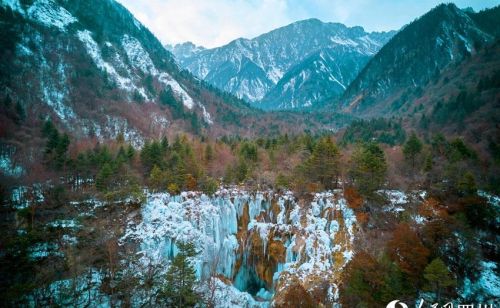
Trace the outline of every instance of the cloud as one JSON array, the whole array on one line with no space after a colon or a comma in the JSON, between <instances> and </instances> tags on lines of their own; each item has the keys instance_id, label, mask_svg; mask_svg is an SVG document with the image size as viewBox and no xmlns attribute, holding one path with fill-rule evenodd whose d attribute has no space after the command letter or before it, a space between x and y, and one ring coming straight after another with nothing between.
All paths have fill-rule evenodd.
<instances>
[{"instance_id":1,"label":"cloud","mask_svg":"<svg viewBox=\"0 0 500 308\"><path fill-rule=\"evenodd\" d=\"M211 1L189 0L149 0L145 1L129 0L119 0L164 43L175 43L189 41L208 47L214 47L222 45L240 36L253 37L293 21L287 15L287 2L283 0L217 0Z\"/></svg>"},{"instance_id":2,"label":"cloud","mask_svg":"<svg viewBox=\"0 0 500 308\"><path fill-rule=\"evenodd\" d=\"M240 37L252 38L261 34L295 21L310 18L318 18L324 21L340 22L350 26L360 25L371 31L379 31L396 30L423 14L443 0L280 0L117 0L124 5L164 43L172 44L189 41L210 48L220 46ZM470 6L477 10L498 5L498 0L456 0L456 4L460 7Z\"/></svg>"}]
</instances>

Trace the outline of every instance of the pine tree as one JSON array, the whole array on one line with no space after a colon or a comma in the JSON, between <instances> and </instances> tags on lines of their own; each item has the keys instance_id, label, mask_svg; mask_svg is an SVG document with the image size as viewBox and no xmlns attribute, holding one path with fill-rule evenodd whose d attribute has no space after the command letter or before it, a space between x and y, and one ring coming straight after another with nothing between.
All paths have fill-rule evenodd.
<instances>
[{"instance_id":1,"label":"pine tree","mask_svg":"<svg viewBox=\"0 0 500 308\"><path fill-rule=\"evenodd\" d=\"M217 190L219 186L218 182L214 179L210 177L206 177L203 182L202 185L202 189L205 194L209 196L212 196Z\"/></svg>"},{"instance_id":2,"label":"pine tree","mask_svg":"<svg viewBox=\"0 0 500 308\"><path fill-rule=\"evenodd\" d=\"M466 196L475 195L477 192L477 188L474 175L470 172L465 172L461 178L458 183L458 191L462 194Z\"/></svg>"},{"instance_id":3,"label":"pine tree","mask_svg":"<svg viewBox=\"0 0 500 308\"><path fill-rule=\"evenodd\" d=\"M112 170L110 163L105 163L99 172L96 178L96 187L99 191L104 192L108 189L110 180L112 176L113 172L113 168Z\"/></svg>"},{"instance_id":4,"label":"pine tree","mask_svg":"<svg viewBox=\"0 0 500 308\"><path fill-rule=\"evenodd\" d=\"M70 142L69 136L65 133L61 138L59 138L56 148L56 158L55 156L56 167L59 169L63 167L67 161L68 160L67 153Z\"/></svg>"},{"instance_id":5,"label":"pine tree","mask_svg":"<svg viewBox=\"0 0 500 308\"><path fill-rule=\"evenodd\" d=\"M212 146L210 144L206 144L208 145L205 148L205 153L204 157L207 162L209 162L213 159L213 155L214 157Z\"/></svg>"},{"instance_id":6,"label":"pine tree","mask_svg":"<svg viewBox=\"0 0 500 308\"><path fill-rule=\"evenodd\" d=\"M120 145L118 152L116 156L116 163L119 165L126 162L128 159L124 148L123 145Z\"/></svg>"},{"instance_id":7,"label":"pine tree","mask_svg":"<svg viewBox=\"0 0 500 308\"><path fill-rule=\"evenodd\" d=\"M371 194L374 191L382 186L385 180L387 170L387 166L384 153L378 145L374 143L370 143L368 144L362 144L357 146L352 156L351 165L349 170L349 174L353 181L353 183L357 188L360 193L367 195Z\"/></svg>"},{"instance_id":8,"label":"pine tree","mask_svg":"<svg viewBox=\"0 0 500 308\"><path fill-rule=\"evenodd\" d=\"M161 290L160 295L169 307L194 307L199 302L200 298L194 289L196 281L196 272L191 263L190 259L198 254L193 243L182 243L180 242L176 244L179 249L179 253L174 257L167 272L165 284Z\"/></svg>"},{"instance_id":9,"label":"pine tree","mask_svg":"<svg viewBox=\"0 0 500 308\"><path fill-rule=\"evenodd\" d=\"M243 182L247 178L249 171L249 169L247 163L242 159L240 159L240 160L236 167L235 172L235 176L237 181L239 182Z\"/></svg>"},{"instance_id":10,"label":"pine tree","mask_svg":"<svg viewBox=\"0 0 500 308\"><path fill-rule=\"evenodd\" d=\"M445 264L440 258L436 258L425 268L424 273L424 277L428 283L428 288L436 294L437 301L439 302L444 289L449 287L456 286L456 280L452 277L451 273Z\"/></svg>"},{"instance_id":11,"label":"pine tree","mask_svg":"<svg viewBox=\"0 0 500 308\"><path fill-rule=\"evenodd\" d=\"M311 156L305 163L305 171L306 175L310 181L321 183L326 189L332 189L336 185L339 174L339 160L340 156L339 151L336 145L329 137L325 137L318 141L318 142L314 148Z\"/></svg>"},{"instance_id":12,"label":"pine tree","mask_svg":"<svg viewBox=\"0 0 500 308\"><path fill-rule=\"evenodd\" d=\"M26 112L24 108L19 101L17 101L15 107L17 115L18 123L24 121L26 118Z\"/></svg>"},{"instance_id":13,"label":"pine tree","mask_svg":"<svg viewBox=\"0 0 500 308\"><path fill-rule=\"evenodd\" d=\"M160 143L161 149L164 155L165 153L166 155L169 145L169 144L168 140L166 136L163 136Z\"/></svg>"},{"instance_id":14,"label":"pine tree","mask_svg":"<svg viewBox=\"0 0 500 308\"><path fill-rule=\"evenodd\" d=\"M56 130L56 129L51 119L47 119L44 123L42 130L42 135L47 138L49 137L54 130Z\"/></svg>"},{"instance_id":15,"label":"pine tree","mask_svg":"<svg viewBox=\"0 0 500 308\"><path fill-rule=\"evenodd\" d=\"M60 137L58 130L54 128L53 130L48 131L48 138L45 152L48 154L52 153L53 150L58 146Z\"/></svg>"},{"instance_id":16,"label":"pine tree","mask_svg":"<svg viewBox=\"0 0 500 308\"><path fill-rule=\"evenodd\" d=\"M412 133L410 137L403 147L403 153L405 157L405 159L411 163L412 170L414 170L417 158L420 153L421 153L422 149L422 143L416 135L415 133Z\"/></svg>"},{"instance_id":17,"label":"pine tree","mask_svg":"<svg viewBox=\"0 0 500 308\"><path fill-rule=\"evenodd\" d=\"M160 168L156 165L154 165L151 171L149 179L151 187L157 190L163 188L164 190L164 185L166 184L166 180L164 174Z\"/></svg>"},{"instance_id":18,"label":"pine tree","mask_svg":"<svg viewBox=\"0 0 500 308\"><path fill-rule=\"evenodd\" d=\"M130 161L134 158L135 154L135 150L132 145L129 144L127 148L126 155L129 161Z\"/></svg>"}]
</instances>

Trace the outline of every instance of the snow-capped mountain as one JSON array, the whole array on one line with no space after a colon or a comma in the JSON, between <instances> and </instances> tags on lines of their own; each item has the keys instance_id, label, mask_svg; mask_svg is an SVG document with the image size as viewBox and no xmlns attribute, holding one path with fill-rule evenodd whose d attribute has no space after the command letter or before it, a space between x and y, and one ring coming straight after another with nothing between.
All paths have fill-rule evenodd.
<instances>
[{"instance_id":1,"label":"snow-capped mountain","mask_svg":"<svg viewBox=\"0 0 500 308\"><path fill-rule=\"evenodd\" d=\"M363 66L392 36L395 32L381 33L368 33L361 27L350 28L338 23L323 23L315 18L297 22L262 35L251 40L240 38L222 47L192 52L192 48L188 51L189 57L174 50L180 65L199 77L221 89L228 91L257 105L262 101L267 108L288 108L309 106L333 94L342 93L339 89L325 91L323 85L345 88Z\"/></svg>"},{"instance_id":2,"label":"snow-capped mountain","mask_svg":"<svg viewBox=\"0 0 500 308\"><path fill-rule=\"evenodd\" d=\"M198 132L203 130L221 133L229 130L233 133L241 126L258 126L261 121L255 118L260 115L244 102L230 95L224 94L179 68L172 56L151 32L120 4L113 0L69 1L45 0L26 1L12 0L1 0L0 5L0 28L2 39L0 84L2 89L0 98L19 102L30 119L51 118L74 136L83 137L113 138L122 133L137 146L146 138L157 137L171 131L187 131Z\"/></svg>"},{"instance_id":3,"label":"snow-capped mountain","mask_svg":"<svg viewBox=\"0 0 500 308\"><path fill-rule=\"evenodd\" d=\"M188 58L192 57L198 53L207 49L202 46L198 46L194 44L191 42L184 42L186 43L182 43L173 45L168 44L164 46L168 50L181 62Z\"/></svg>"},{"instance_id":4,"label":"snow-capped mountain","mask_svg":"<svg viewBox=\"0 0 500 308\"><path fill-rule=\"evenodd\" d=\"M266 108L291 109L291 108L310 107L332 97L341 95L349 84L368 61L370 57L347 48L327 48L319 51L313 54L299 64L291 68L280 80L277 85L272 88L261 101L261 107Z\"/></svg>"},{"instance_id":5,"label":"snow-capped mountain","mask_svg":"<svg viewBox=\"0 0 500 308\"><path fill-rule=\"evenodd\" d=\"M409 109L405 105L414 96L419 97L422 92L422 88L438 78L445 68L460 63L494 40L494 35L490 34L491 30L481 26L472 19L476 13L467 13L459 9L453 4L441 4L420 18L405 27L387 43L373 59L368 63L355 80L351 84L338 104L334 104L333 109L365 116L380 116Z\"/></svg>"}]
</instances>

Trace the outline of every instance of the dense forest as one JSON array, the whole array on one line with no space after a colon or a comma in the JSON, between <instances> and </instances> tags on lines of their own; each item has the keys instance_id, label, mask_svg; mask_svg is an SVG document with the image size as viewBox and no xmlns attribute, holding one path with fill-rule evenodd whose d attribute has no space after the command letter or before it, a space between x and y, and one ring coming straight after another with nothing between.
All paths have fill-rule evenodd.
<instances>
[{"instance_id":1,"label":"dense forest","mask_svg":"<svg viewBox=\"0 0 500 308\"><path fill-rule=\"evenodd\" d=\"M79 234L78 250L92 249L92 256L73 264L66 258L31 258L28 247L62 236L61 226L43 223L53 216L67 217L73 209L66 207L69 202L97 198L109 206L111 212L104 220L123 215L145 202L147 192L165 191L174 196L184 191L201 191L209 197L221 187L237 186L248 191L266 190L283 191L291 190L297 199L307 200L314 192L342 189L349 206L355 212L361 231L356 240L357 252L347 268L341 288L341 301L347 306L379 306L393 298L414 299L423 291L432 292L438 300L455 298L461 280L477 275L480 261L484 254L497 255L490 238L498 231L498 212L487 203L487 199L477 194L479 190L497 191L496 178L475 150L459 139L448 139L439 134L426 141L413 132L406 133L396 121L376 120L355 122L339 135L319 134L281 135L274 138L243 139L237 136L223 137L215 140L184 134L173 137L147 141L142 148L136 149L124 141L123 134L105 143L88 140L74 140L47 119L39 130L44 142L44 160L37 168L37 178L24 177L24 199L9 198L9 181L2 180L2 197L5 214L14 210L17 224L25 229L20 233L14 229L4 231L4 253L1 257L2 269L2 297L12 303L44 302L43 294L37 294L41 281L51 281L57 276L62 277L101 264L113 275L116 249L112 241L98 249L94 247L101 231L97 230L85 235ZM427 192L427 196L417 211L430 222L411 229L408 215L389 215L383 211L384 197L376 192L383 189L418 190ZM164 278L165 290L154 298L160 302L181 296L177 307L194 304L204 300L194 289L195 279L186 259L196 253L193 247L183 247L169 271L182 270L190 287L182 286L177 292L169 285L177 285L178 274L169 272ZM107 287L117 294L128 291L121 283L134 284L121 276L119 285ZM96 221L88 222L99 229ZM56 271L43 270L55 266ZM498 160L488 163L498 166Z\"/></svg>"}]
</instances>

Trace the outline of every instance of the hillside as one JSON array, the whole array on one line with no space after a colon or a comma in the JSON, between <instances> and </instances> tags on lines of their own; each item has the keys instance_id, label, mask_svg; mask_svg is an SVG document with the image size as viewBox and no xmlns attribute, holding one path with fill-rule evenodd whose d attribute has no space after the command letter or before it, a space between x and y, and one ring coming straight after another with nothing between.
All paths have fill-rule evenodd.
<instances>
[{"instance_id":1,"label":"hillside","mask_svg":"<svg viewBox=\"0 0 500 308\"><path fill-rule=\"evenodd\" d=\"M442 4L408 25L390 40L365 67L350 85L341 99L331 105L332 110L339 110L367 117L396 114L412 100L407 99L414 93L418 93L432 80L439 77L443 69L450 65L459 63L485 46L492 43L494 39L493 34L485 32L464 12L459 9L453 4Z\"/></svg>"},{"instance_id":2,"label":"hillside","mask_svg":"<svg viewBox=\"0 0 500 308\"><path fill-rule=\"evenodd\" d=\"M186 49L180 48L174 54L182 67L187 69L198 77L219 88L251 102L256 106L272 109L280 109L306 107L319 102L326 97L341 93L364 65L394 34L394 32L380 33L374 32L368 33L361 27L348 27L339 23L324 23L316 19L310 19L297 22L251 39L237 39L222 47L204 50L200 49L191 56L179 53ZM333 87L332 91L324 91L325 87Z\"/></svg>"}]
</instances>

